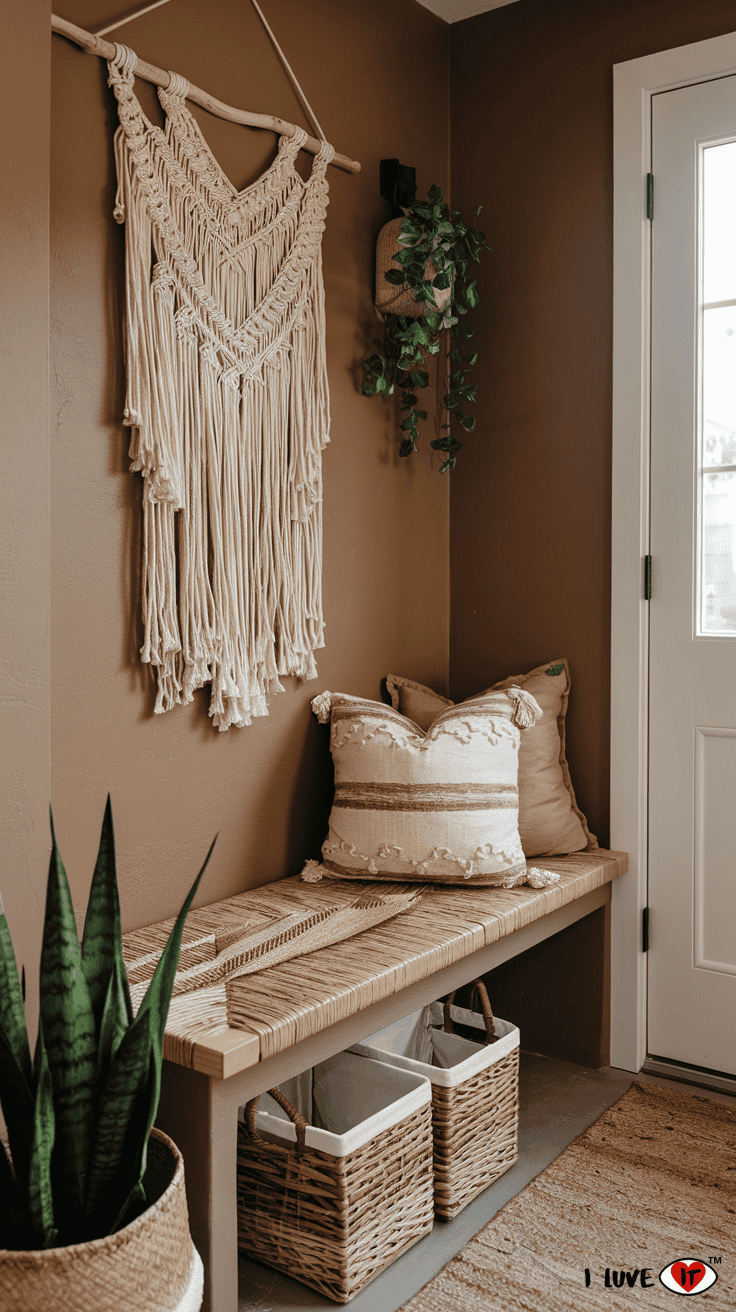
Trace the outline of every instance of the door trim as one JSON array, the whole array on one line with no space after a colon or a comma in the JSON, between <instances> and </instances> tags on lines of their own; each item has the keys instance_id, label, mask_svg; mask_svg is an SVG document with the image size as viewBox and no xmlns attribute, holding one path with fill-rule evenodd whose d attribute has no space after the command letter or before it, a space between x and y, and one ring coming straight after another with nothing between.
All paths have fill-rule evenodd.
<instances>
[{"instance_id":1,"label":"door trim","mask_svg":"<svg viewBox=\"0 0 736 1312\"><path fill-rule=\"evenodd\" d=\"M642 914L647 902L647 787L649 664L648 638L649 602L644 600L644 558L649 551L650 376L650 224L646 216L646 175L651 169L651 102L653 94L736 72L736 33L614 65L613 369L611 729L611 848L629 852L629 871L613 884L611 926L611 1064L622 1069L639 1072L646 1058L646 956L642 949ZM652 604L656 604L656 565L654 561ZM653 218L656 223L656 175Z\"/></svg>"}]
</instances>

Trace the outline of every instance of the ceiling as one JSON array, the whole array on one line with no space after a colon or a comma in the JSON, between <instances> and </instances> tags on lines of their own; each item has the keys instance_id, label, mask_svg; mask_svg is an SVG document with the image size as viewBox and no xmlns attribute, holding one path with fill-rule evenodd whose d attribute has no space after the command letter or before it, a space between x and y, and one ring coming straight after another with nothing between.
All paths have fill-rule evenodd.
<instances>
[{"instance_id":1,"label":"ceiling","mask_svg":"<svg viewBox=\"0 0 736 1312\"><path fill-rule=\"evenodd\" d=\"M449 23L461 20L514 2L514 0L418 0L422 5Z\"/></svg>"}]
</instances>

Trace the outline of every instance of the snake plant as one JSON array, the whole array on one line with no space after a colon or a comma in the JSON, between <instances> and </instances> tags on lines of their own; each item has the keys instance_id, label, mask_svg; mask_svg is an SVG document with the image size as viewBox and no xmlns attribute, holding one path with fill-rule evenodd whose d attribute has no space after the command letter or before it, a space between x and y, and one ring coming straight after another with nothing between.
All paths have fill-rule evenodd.
<instances>
[{"instance_id":1,"label":"snake plant","mask_svg":"<svg viewBox=\"0 0 736 1312\"><path fill-rule=\"evenodd\" d=\"M40 967L40 1014L35 1053L31 1056L25 1021L23 994L7 922L0 899L0 1100L7 1130L10 1155L0 1141L0 1249L40 1249L77 1243L111 1234L147 1207L144 1185L148 1139L157 1111L160 1093L164 1032L186 917L214 846L214 841L181 909L137 1014L133 1015L123 955L112 812L108 796L80 946L70 891L53 830Z\"/></svg>"}]
</instances>

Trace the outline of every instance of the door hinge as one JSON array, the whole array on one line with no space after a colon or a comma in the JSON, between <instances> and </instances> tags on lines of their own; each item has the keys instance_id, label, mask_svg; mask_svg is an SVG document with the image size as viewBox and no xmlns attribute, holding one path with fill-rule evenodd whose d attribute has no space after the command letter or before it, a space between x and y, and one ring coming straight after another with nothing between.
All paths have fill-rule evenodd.
<instances>
[{"instance_id":1,"label":"door hinge","mask_svg":"<svg viewBox=\"0 0 736 1312\"><path fill-rule=\"evenodd\" d=\"M651 221L653 220L654 198L654 177L653 173L647 173L646 178L646 216Z\"/></svg>"},{"instance_id":2,"label":"door hinge","mask_svg":"<svg viewBox=\"0 0 736 1312\"><path fill-rule=\"evenodd\" d=\"M649 908L647 905L642 912L642 950L645 954L649 949Z\"/></svg>"},{"instance_id":3,"label":"door hinge","mask_svg":"<svg viewBox=\"0 0 736 1312\"><path fill-rule=\"evenodd\" d=\"M644 599L650 602L652 595L652 555L645 555L644 560Z\"/></svg>"}]
</instances>

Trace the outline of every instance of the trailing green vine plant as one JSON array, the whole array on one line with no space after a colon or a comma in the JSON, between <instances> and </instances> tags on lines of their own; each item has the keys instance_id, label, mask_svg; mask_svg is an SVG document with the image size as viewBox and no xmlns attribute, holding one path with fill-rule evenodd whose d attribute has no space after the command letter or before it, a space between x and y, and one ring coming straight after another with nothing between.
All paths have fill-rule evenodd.
<instances>
[{"instance_id":1,"label":"trailing green vine plant","mask_svg":"<svg viewBox=\"0 0 736 1312\"><path fill-rule=\"evenodd\" d=\"M406 213L398 238L400 249L392 258L402 267L385 272L386 281L398 287L408 286L416 303L426 303L422 317L384 313L384 354L374 353L363 362L362 394L369 396L380 394L386 399L400 392L402 438L399 453L403 458L418 449L418 421L427 418L427 411L419 406L417 391L430 385L426 357L440 355L442 333L451 332L447 369L447 390L442 399L447 418L441 427L446 433L430 443L431 447L446 454L439 472L448 472L456 466L457 454L464 444L457 435L458 431L469 432L475 428L475 417L466 410L475 400L478 385L467 381L467 376L477 362L478 353L463 354L462 345L475 335L464 318L478 303L477 280L471 276L470 265L479 261L481 249L489 249L483 233L474 225L482 207L477 208L469 225L457 210L451 212L438 185L430 187L427 201L415 202ZM449 301L439 308L435 292L450 289Z\"/></svg>"}]
</instances>

